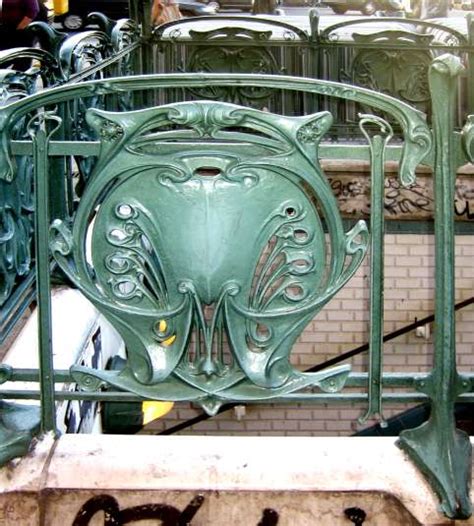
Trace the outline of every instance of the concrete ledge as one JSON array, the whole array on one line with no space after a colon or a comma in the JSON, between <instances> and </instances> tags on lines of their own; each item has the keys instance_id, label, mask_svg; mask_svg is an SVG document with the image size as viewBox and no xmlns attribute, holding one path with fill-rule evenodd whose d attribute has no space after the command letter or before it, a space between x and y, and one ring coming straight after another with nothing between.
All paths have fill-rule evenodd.
<instances>
[{"instance_id":1,"label":"concrete ledge","mask_svg":"<svg viewBox=\"0 0 474 526\"><path fill-rule=\"evenodd\" d=\"M143 524L157 524L157 519L168 520L165 524L180 524L184 515L192 518L192 525L296 526L314 524L321 526L351 526L343 511L357 506L367 514L363 525L396 526L456 524L439 514L437 499L403 452L396 447L392 438L232 437L64 435L53 444L51 438L44 439L30 456L0 471L0 525L85 526L103 524L99 519L103 510L116 517L117 525L147 519ZM12 510L22 510L30 514L27 520ZM458 524L473 525L473 519Z\"/></svg>"},{"instance_id":2,"label":"concrete ledge","mask_svg":"<svg viewBox=\"0 0 474 526\"><path fill-rule=\"evenodd\" d=\"M52 435L47 435L40 441L34 443L31 451L26 457L14 460L0 470L0 526L36 526L42 523L40 514L41 506L41 492L44 486L44 477L47 471L55 442Z\"/></svg>"}]
</instances>

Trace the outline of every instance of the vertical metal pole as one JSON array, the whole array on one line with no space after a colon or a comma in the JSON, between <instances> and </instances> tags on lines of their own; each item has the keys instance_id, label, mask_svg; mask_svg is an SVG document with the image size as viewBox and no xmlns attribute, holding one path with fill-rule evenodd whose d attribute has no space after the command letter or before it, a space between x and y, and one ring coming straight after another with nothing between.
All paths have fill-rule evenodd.
<instances>
[{"instance_id":1,"label":"vertical metal pole","mask_svg":"<svg viewBox=\"0 0 474 526\"><path fill-rule=\"evenodd\" d=\"M40 369L39 373L41 397L41 427L43 432L56 431L52 343L51 303L49 243L49 174L48 151L49 136L46 130L46 117L42 114L34 123L36 129L30 129L30 133L33 139L33 152L35 191L35 243L37 276L38 334L39 358Z\"/></svg>"},{"instance_id":2,"label":"vertical metal pole","mask_svg":"<svg viewBox=\"0 0 474 526\"><path fill-rule=\"evenodd\" d=\"M368 408L366 413L359 421L364 422L371 417L379 418L381 425L385 424L382 415L382 385L384 306L384 234L385 230L384 213L384 157L386 145L393 135L390 125L381 118L370 115L361 115L360 127L370 144L371 172L371 215L370 219L371 229L370 278L370 323L369 354L369 385ZM364 127L365 123L370 124L376 124L381 130L371 137Z\"/></svg>"},{"instance_id":3,"label":"vertical metal pole","mask_svg":"<svg viewBox=\"0 0 474 526\"><path fill-rule=\"evenodd\" d=\"M151 16L152 0L141 0L139 7L140 11L138 14L141 27L141 32L144 42L142 46L142 65L143 69L141 73L151 73L153 68L152 67L152 47L150 42L153 28L151 21Z\"/></svg>"},{"instance_id":4,"label":"vertical metal pole","mask_svg":"<svg viewBox=\"0 0 474 526\"><path fill-rule=\"evenodd\" d=\"M311 32L309 39L305 44L305 52L303 66L303 76L315 79L323 79L321 68L322 58L322 50L320 44L320 26L319 28L320 18L319 13L317 9L311 9L309 13ZM306 103L304 109L306 114L317 111L318 105L318 101L322 98L314 94L305 94Z\"/></svg>"},{"instance_id":5,"label":"vertical metal pole","mask_svg":"<svg viewBox=\"0 0 474 526\"><path fill-rule=\"evenodd\" d=\"M435 333L433 368L429 378L418 383L419 390L429 395L431 402L431 411L429 420L417 428L401 433L399 444L410 456L428 480L441 499L441 508L448 517L455 519L465 519L471 515L471 505L469 491L471 476L471 445L467 434L457 429L454 417L454 404L459 394L468 389L469 383L462 380L456 370L454 287L455 268L454 251L454 200L456 169L456 150L454 130L455 104L457 81L462 68L459 58L452 55L444 55L435 59L430 69L430 87L433 110L433 129L435 153L434 180L435 204Z\"/></svg>"},{"instance_id":6,"label":"vertical metal pole","mask_svg":"<svg viewBox=\"0 0 474 526\"><path fill-rule=\"evenodd\" d=\"M66 162L64 157L57 157L48 162L48 174L50 201L50 211L53 217L63 219L68 216L72 206L68 206L68 202L67 198L69 193L67 187L68 181L66 169ZM64 122L68 122L65 114L66 110L66 104L60 104L58 108L58 112ZM65 135L64 127L61 127L55 135L55 139L64 139Z\"/></svg>"}]
</instances>

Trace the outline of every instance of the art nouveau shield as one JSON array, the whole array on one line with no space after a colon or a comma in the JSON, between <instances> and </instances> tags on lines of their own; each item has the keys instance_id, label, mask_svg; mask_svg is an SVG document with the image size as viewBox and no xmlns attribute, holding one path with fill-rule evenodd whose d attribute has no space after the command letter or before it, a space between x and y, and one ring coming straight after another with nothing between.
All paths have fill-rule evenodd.
<instances>
[{"instance_id":1,"label":"art nouveau shield","mask_svg":"<svg viewBox=\"0 0 474 526\"><path fill-rule=\"evenodd\" d=\"M55 221L51 229L51 248L62 269L120 332L127 347L127 367L120 373L72 367L73 375L81 386L95 388L103 382L148 398L168 400L196 400L211 414L225 401L270 399L310 387L331 391L340 390L349 371L346 365L314 374L298 372L290 363L290 350L305 326L354 273L364 256L368 237L364 222L359 222L349 233L344 232L337 205L318 161L318 144L332 123L331 114L324 112L302 117L284 117L224 103L190 102L119 114L90 109L86 118L101 141L101 152L72 224Z\"/></svg>"}]
</instances>

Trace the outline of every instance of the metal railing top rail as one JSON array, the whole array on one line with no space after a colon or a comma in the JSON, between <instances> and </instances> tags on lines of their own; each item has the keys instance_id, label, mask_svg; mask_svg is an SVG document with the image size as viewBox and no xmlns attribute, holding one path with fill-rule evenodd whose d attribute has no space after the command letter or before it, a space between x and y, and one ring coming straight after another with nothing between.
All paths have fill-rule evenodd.
<instances>
[{"instance_id":1,"label":"metal railing top rail","mask_svg":"<svg viewBox=\"0 0 474 526\"><path fill-rule=\"evenodd\" d=\"M399 31L428 36L434 40L433 45L445 45L452 48L464 45L469 45L469 34L471 22L467 21L464 28L455 25L437 21L387 17L382 18L366 17L356 17L333 23L331 18L318 16L313 9L308 17L290 17L288 22L275 17L223 15L207 16L183 19L169 22L156 27L152 34L155 39L160 40L164 38L173 40L183 38L190 38L189 32L196 28L197 32L202 31L218 30L224 28L241 28L252 29L256 31L272 31L271 38L291 43L296 37L302 42L307 41L320 44L327 43L346 43L352 41L352 34L356 29L361 34L371 34L386 31Z\"/></svg>"},{"instance_id":2,"label":"metal railing top rail","mask_svg":"<svg viewBox=\"0 0 474 526\"><path fill-rule=\"evenodd\" d=\"M347 30L362 26L364 33L374 32L374 26L379 31L393 30L410 31L422 35L430 35L433 39L436 34L450 42L450 46L457 47L457 45L468 44L468 35L470 23L466 23L466 30L459 29L451 27L440 22L436 22L427 20L418 20L402 18L393 18L389 17L380 19L372 18L362 18L355 20L345 20L335 24L327 25L324 29L320 29L318 24L314 17L311 18L313 26L312 35L313 40L322 41L328 41L334 43L341 41L340 37L337 36L337 32L342 29ZM433 42L436 46L437 41Z\"/></svg>"},{"instance_id":3,"label":"metal railing top rail","mask_svg":"<svg viewBox=\"0 0 474 526\"><path fill-rule=\"evenodd\" d=\"M74 99L111 94L121 95L133 91L154 90L158 88L189 88L203 86L241 86L263 87L319 94L346 100L357 101L375 109L384 111L396 120L404 131L405 137L400 163L399 175L402 182L408 184L414 180L416 166L429 156L432 145L432 139L423 114L407 104L385 94L371 91L365 88L329 81L272 75L230 74L201 74L184 73L180 74L151 75L111 78L104 81L91 81L48 89L22 100L9 104L3 108L2 122L0 124L0 180L12 181L14 174L13 164L10 156L9 137L14 122L40 106L48 106Z\"/></svg>"},{"instance_id":4,"label":"metal railing top rail","mask_svg":"<svg viewBox=\"0 0 474 526\"><path fill-rule=\"evenodd\" d=\"M154 39L160 40L166 38L173 40L180 38L189 38L199 40L201 31L215 30L215 37L222 35L220 30L224 28L230 32L234 29L242 33L242 30L250 30L259 34L259 39L262 43L268 40L270 37L279 39L286 42L305 42L309 40L309 35L305 30L282 20L248 16L215 15L213 16L204 16L196 18L175 20L156 27L153 31L152 35ZM232 33L227 33L228 38L232 40Z\"/></svg>"}]
</instances>

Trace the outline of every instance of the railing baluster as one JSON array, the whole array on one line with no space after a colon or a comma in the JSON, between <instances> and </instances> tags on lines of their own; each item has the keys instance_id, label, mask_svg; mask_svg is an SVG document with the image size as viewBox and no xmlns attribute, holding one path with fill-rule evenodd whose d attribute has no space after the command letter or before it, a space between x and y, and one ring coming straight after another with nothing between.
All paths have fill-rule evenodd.
<instances>
[{"instance_id":1,"label":"railing baluster","mask_svg":"<svg viewBox=\"0 0 474 526\"><path fill-rule=\"evenodd\" d=\"M456 86L462 67L459 59L452 55L444 55L434 60L430 70L430 88L433 104L433 131L435 152L434 181L436 214L435 219L435 335L433 369L428 379L418 382L418 389L431 397L431 412L429 420L417 428L403 432L400 436L400 446L409 454L428 480L441 499L441 508L448 517L460 519L468 518L472 512L469 491L471 476L471 446L468 435L456 428L454 416L454 404L459 394L468 390L469 383L462 380L456 369L454 290L454 210L455 168L454 125Z\"/></svg>"},{"instance_id":2,"label":"railing baluster","mask_svg":"<svg viewBox=\"0 0 474 526\"><path fill-rule=\"evenodd\" d=\"M57 128L47 132L47 123L53 121L58 127L62 120L58 117L44 113L37 116L30 122L29 131L33 141L33 153L36 220L35 218L35 245L37 276L36 282L38 309L38 343L40 368L39 372L41 396L41 424L43 432L56 430L55 413L54 380L54 370L52 348L51 301L49 240L49 186L50 182L48 153L49 139Z\"/></svg>"},{"instance_id":3,"label":"railing baluster","mask_svg":"<svg viewBox=\"0 0 474 526\"><path fill-rule=\"evenodd\" d=\"M371 212L370 225L371 237L370 260L370 327L369 350L369 404L366 414L358 420L362 423L371 417L378 417L384 426L382 411L382 366L384 311L384 233L385 229L384 212L384 171L385 149L388 142L393 137L393 131L389 123L383 119L372 115L361 115L360 126L370 145L371 171ZM380 128L374 135L370 136L369 131L365 128L365 124L374 124Z\"/></svg>"}]
</instances>

